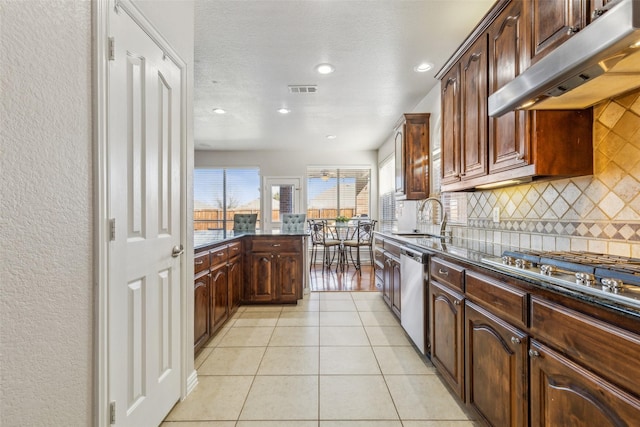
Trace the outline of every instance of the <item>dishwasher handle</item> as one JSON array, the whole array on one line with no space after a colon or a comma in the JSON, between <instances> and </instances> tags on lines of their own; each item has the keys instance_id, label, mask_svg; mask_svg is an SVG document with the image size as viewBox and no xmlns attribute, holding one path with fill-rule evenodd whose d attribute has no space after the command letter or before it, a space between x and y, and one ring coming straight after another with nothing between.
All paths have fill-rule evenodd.
<instances>
[{"instance_id":1,"label":"dishwasher handle","mask_svg":"<svg viewBox=\"0 0 640 427\"><path fill-rule=\"evenodd\" d=\"M404 256L412 259L412 260L421 264L426 264L426 254L420 252L405 248L401 248L400 250L401 256Z\"/></svg>"}]
</instances>

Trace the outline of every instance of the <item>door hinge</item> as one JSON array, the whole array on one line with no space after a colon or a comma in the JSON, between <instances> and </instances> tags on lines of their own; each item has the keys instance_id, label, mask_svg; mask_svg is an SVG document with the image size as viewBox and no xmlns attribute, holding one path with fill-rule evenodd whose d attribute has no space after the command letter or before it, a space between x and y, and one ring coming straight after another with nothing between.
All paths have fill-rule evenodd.
<instances>
[{"instance_id":1,"label":"door hinge","mask_svg":"<svg viewBox=\"0 0 640 427\"><path fill-rule=\"evenodd\" d=\"M108 60L111 61L115 60L115 42L114 37L109 37L108 40Z\"/></svg>"},{"instance_id":2,"label":"door hinge","mask_svg":"<svg viewBox=\"0 0 640 427\"><path fill-rule=\"evenodd\" d=\"M109 236L110 241L115 241L116 235L116 222L115 218L113 218L109 220L110 234L110 238Z\"/></svg>"},{"instance_id":3,"label":"door hinge","mask_svg":"<svg viewBox=\"0 0 640 427\"><path fill-rule=\"evenodd\" d=\"M112 425L116 423L116 403L115 401L111 401L109 407L110 405L110 416L109 414L110 420L110 424L112 424Z\"/></svg>"}]
</instances>

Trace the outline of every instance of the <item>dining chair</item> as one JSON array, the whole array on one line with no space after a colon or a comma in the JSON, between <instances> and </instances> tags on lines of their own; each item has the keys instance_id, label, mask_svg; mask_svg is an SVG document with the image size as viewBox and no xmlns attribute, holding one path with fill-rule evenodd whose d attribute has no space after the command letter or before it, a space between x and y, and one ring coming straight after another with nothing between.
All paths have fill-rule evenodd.
<instances>
[{"instance_id":1,"label":"dining chair","mask_svg":"<svg viewBox=\"0 0 640 427\"><path fill-rule=\"evenodd\" d=\"M281 232L286 233L302 233L305 231L306 223L306 214L283 213L281 221Z\"/></svg>"},{"instance_id":2,"label":"dining chair","mask_svg":"<svg viewBox=\"0 0 640 427\"><path fill-rule=\"evenodd\" d=\"M245 232L252 233L256 231L257 214L235 214L233 218L234 223L233 228L233 232Z\"/></svg>"},{"instance_id":3,"label":"dining chair","mask_svg":"<svg viewBox=\"0 0 640 427\"><path fill-rule=\"evenodd\" d=\"M353 264L360 273L361 275L361 256L360 254L361 248L368 248L369 252L369 259L373 264L373 234L377 220L360 220L358 223L350 239L343 242L344 247L349 249L349 255ZM355 247L356 253L356 259L354 260L352 251Z\"/></svg>"},{"instance_id":4,"label":"dining chair","mask_svg":"<svg viewBox=\"0 0 640 427\"><path fill-rule=\"evenodd\" d=\"M332 257L331 255L331 248L336 248L340 246L340 241L334 238L331 234L326 220L320 220L310 219L308 221L309 225L309 229L312 247L310 263L310 269L316 264L317 253L320 247L322 247L323 253L323 263L325 267L330 267L335 257L335 250Z\"/></svg>"}]
</instances>

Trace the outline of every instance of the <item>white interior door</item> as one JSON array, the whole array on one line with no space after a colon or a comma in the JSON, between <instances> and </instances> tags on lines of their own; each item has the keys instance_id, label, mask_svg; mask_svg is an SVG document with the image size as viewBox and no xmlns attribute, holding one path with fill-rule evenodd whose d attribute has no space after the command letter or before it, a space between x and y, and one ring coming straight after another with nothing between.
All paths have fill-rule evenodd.
<instances>
[{"instance_id":1,"label":"white interior door","mask_svg":"<svg viewBox=\"0 0 640 427\"><path fill-rule=\"evenodd\" d=\"M301 196L301 178L277 177L265 177L264 192L265 197L264 230L275 230L280 228L281 222L281 215L284 213L302 213Z\"/></svg>"},{"instance_id":2,"label":"white interior door","mask_svg":"<svg viewBox=\"0 0 640 427\"><path fill-rule=\"evenodd\" d=\"M108 249L108 393L117 426L157 426L180 397L180 344L181 340L180 319L181 255L173 253L175 247L179 248L182 240L180 224L181 157L181 70L127 13L124 9L118 7L110 11L109 30L115 47L108 73L109 84L108 135L108 206L110 219L115 222L114 235Z\"/></svg>"}]
</instances>

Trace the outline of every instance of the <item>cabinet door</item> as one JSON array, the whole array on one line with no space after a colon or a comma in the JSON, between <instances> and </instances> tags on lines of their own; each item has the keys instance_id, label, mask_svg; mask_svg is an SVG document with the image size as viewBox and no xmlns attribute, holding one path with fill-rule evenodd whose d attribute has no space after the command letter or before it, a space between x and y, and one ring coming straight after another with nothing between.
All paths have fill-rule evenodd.
<instances>
[{"instance_id":1,"label":"cabinet door","mask_svg":"<svg viewBox=\"0 0 640 427\"><path fill-rule=\"evenodd\" d=\"M242 260L241 256L237 256L230 259L228 266L229 281L228 282L228 300L230 313L236 309L240 305L242 284Z\"/></svg>"},{"instance_id":2,"label":"cabinet door","mask_svg":"<svg viewBox=\"0 0 640 427\"><path fill-rule=\"evenodd\" d=\"M392 282L393 278L392 271L392 259L385 255L384 259L383 286L382 291L383 299L390 308L392 304Z\"/></svg>"},{"instance_id":3,"label":"cabinet door","mask_svg":"<svg viewBox=\"0 0 640 427\"><path fill-rule=\"evenodd\" d=\"M532 0L533 49L532 56L532 63L536 62L583 28L586 24L587 12L587 0Z\"/></svg>"},{"instance_id":4,"label":"cabinet door","mask_svg":"<svg viewBox=\"0 0 640 427\"><path fill-rule=\"evenodd\" d=\"M248 300L258 302L268 302L273 300L276 296L274 290L274 278L276 266L276 261L273 253L253 253L251 256L251 262L250 293Z\"/></svg>"},{"instance_id":5,"label":"cabinet door","mask_svg":"<svg viewBox=\"0 0 640 427\"><path fill-rule=\"evenodd\" d=\"M277 254L278 268L278 280L276 281L277 287L277 299L281 302L295 302L298 298L299 290L302 286L301 280L302 278L302 261L300 255L296 254Z\"/></svg>"},{"instance_id":6,"label":"cabinet door","mask_svg":"<svg viewBox=\"0 0 640 427\"><path fill-rule=\"evenodd\" d=\"M460 128L461 150L461 178L464 180L486 175L487 171L487 84L488 77L487 58L487 41L486 36L481 36L469 49L460 60L461 116Z\"/></svg>"},{"instance_id":7,"label":"cabinet door","mask_svg":"<svg viewBox=\"0 0 640 427\"><path fill-rule=\"evenodd\" d=\"M431 347L431 360L456 394L464 401L464 338L463 331L464 309L464 296L432 280L429 287L430 301Z\"/></svg>"},{"instance_id":8,"label":"cabinet door","mask_svg":"<svg viewBox=\"0 0 640 427\"><path fill-rule=\"evenodd\" d=\"M467 300L465 305L466 389L467 403L472 407L492 426L503 426L524 427L528 426L528 400L527 396L528 384L526 380L528 373L527 337L524 333Z\"/></svg>"},{"instance_id":9,"label":"cabinet door","mask_svg":"<svg viewBox=\"0 0 640 427\"><path fill-rule=\"evenodd\" d=\"M459 96L460 85L459 66L455 65L444 77L441 84L442 92L441 96L442 108L442 131L441 154L441 168L442 178L441 183L446 184L460 181L460 94Z\"/></svg>"},{"instance_id":10,"label":"cabinet door","mask_svg":"<svg viewBox=\"0 0 640 427\"><path fill-rule=\"evenodd\" d=\"M212 333L219 329L228 316L228 269L227 264L222 264L211 270L209 288L211 302L210 325Z\"/></svg>"},{"instance_id":11,"label":"cabinet door","mask_svg":"<svg viewBox=\"0 0 640 427\"><path fill-rule=\"evenodd\" d=\"M430 114L426 113L421 113L417 114L405 114L406 123L404 132L405 146L404 150L405 156L404 164L405 176L405 191L406 199L411 200L419 200L427 198L429 194L429 120Z\"/></svg>"},{"instance_id":12,"label":"cabinet door","mask_svg":"<svg viewBox=\"0 0 640 427\"><path fill-rule=\"evenodd\" d=\"M559 426L586 427L591 426L606 427L638 425L640 418L640 400L635 396L631 395L616 387L584 368L536 341L532 341L530 346L531 392L531 426Z\"/></svg>"},{"instance_id":13,"label":"cabinet door","mask_svg":"<svg viewBox=\"0 0 640 427\"><path fill-rule=\"evenodd\" d=\"M195 277L194 282L194 351L198 351L210 336L209 313L209 272L205 271Z\"/></svg>"},{"instance_id":14,"label":"cabinet door","mask_svg":"<svg viewBox=\"0 0 640 427\"><path fill-rule=\"evenodd\" d=\"M518 1L510 3L488 29L489 49L489 94L493 93L522 73L529 66L529 32L527 3ZM489 117L489 173L494 173L528 164L529 139L526 127L527 111L517 110L498 117Z\"/></svg>"},{"instance_id":15,"label":"cabinet door","mask_svg":"<svg viewBox=\"0 0 640 427\"><path fill-rule=\"evenodd\" d=\"M401 312L401 269L400 262L394 259L391 259L391 284L392 288L391 293L392 309L395 314L400 318Z\"/></svg>"},{"instance_id":16,"label":"cabinet door","mask_svg":"<svg viewBox=\"0 0 640 427\"><path fill-rule=\"evenodd\" d=\"M395 157L395 190L396 194L401 195L405 194L405 165L404 142L404 137L405 125L403 122L395 131L394 141Z\"/></svg>"}]
</instances>

